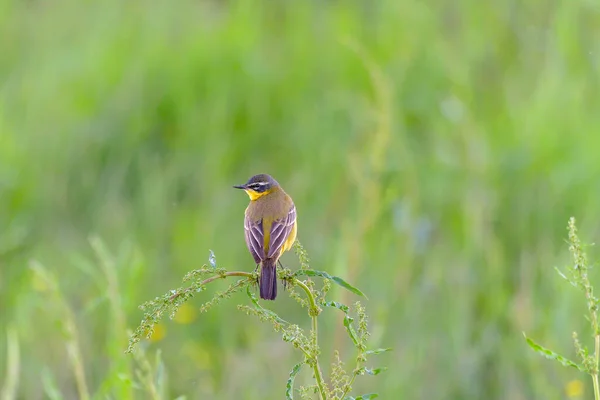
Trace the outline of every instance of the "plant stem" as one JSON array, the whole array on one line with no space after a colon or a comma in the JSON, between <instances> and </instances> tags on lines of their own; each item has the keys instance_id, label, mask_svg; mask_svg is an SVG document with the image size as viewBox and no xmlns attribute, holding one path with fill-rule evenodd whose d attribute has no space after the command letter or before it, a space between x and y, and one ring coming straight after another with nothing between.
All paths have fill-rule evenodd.
<instances>
[{"instance_id":1,"label":"plant stem","mask_svg":"<svg viewBox=\"0 0 600 400\"><path fill-rule=\"evenodd\" d=\"M356 366L356 367L350 380L346 386L346 387L341 397L340 398L344 400L346 396L350 391L355 380L358 375L358 371L360 371L361 366L362 362L361 361L357 361ZM361 352L358 357L359 360L362 358L362 352Z\"/></svg>"},{"instance_id":2,"label":"plant stem","mask_svg":"<svg viewBox=\"0 0 600 400\"><path fill-rule=\"evenodd\" d=\"M326 395L325 388L323 380L322 372L319 364L317 355L315 353L314 362L314 367L315 375L321 396L322 399L326 400ZM317 316L312 316L313 343L315 350L318 349L318 333Z\"/></svg>"},{"instance_id":3,"label":"plant stem","mask_svg":"<svg viewBox=\"0 0 600 400\"><path fill-rule=\"evenodd\" d=\"M312 366L319 391L320 397L323 400L327 400L325 386L322 373L318 359L318 322L317 320L319 312L313 293L308 286L298 279L294 278L294 283L301 287L306 292L309 303L309 314L312 320L312 338L314 350Z\"/></svg>"},{"instance_id":4,"label":"plant stem","mask_svg":"<svg viewBox=\"0 0 600 400\"><path fill-rule=\"evenodd\" d=\"M205 279L200 285L204 285L220 278L225 278L231 276L242 276L250 278L253 277L253 273L246 272L240 271L234 271L230 272L227 272L222 274L216 275L210 278Z\"/></svg>"},{"instance_id":5,"label":"plant stem","mask_svg":"<svg viewBox=\"0 0 600 400\"><path fill-rule=\"evenodd\" d=\"M596 332L595 337L595 369L592 375L593 384L594 392L594 400L600 400L600 388L598 376L598 367L600 359L600 333Z\"/></svg>"},{"instance_id":6,"label":"plant stem","mask_svg":"<svg viewBox=\"0 0 600 400\"><path fill-rule=\"evenodd\" d=\"M227 277L234 276L241 276L249 278L253 278L253 273L240 271L230 271L232 272L227 272L213 276L204 280L200 283L200 287L218 279L223 279ZM169 299L170 301L174 300L185 293L189 292L193 288L188 288L178 292L172 295Z\"/></svg>"},{"instance_id":7,"label":"plant stem","mask_svg":"<svg viewBox=\"0 0 600 400\"><path fill-rule=\"evenodd\" d=\"M314 311L317 315L318 313L318 309L314 296L311 291L309 287L297 278L294 278L294 283L295 283L299 286L306 292L310 305L309 309L309 313L312 318L312 314Z\"/></svg>"},{"instance_id":8,"label":"plant stem","mask_svg":"<svg viewBox=\"0 0 600 400\"><path fill-rule=\"evenodd\" d=\"M593 290L586 273L585 270L581 276L582 280L590 314L591 325L594 331L595 343L595 353L594 351L595 360L592 373L591 373L593 384L595 400L600 400L600 386L598 377L598 373L600 357L600 331L598 323L597 310L597 301L593 295Z\"/></svg>"}]
</instances>

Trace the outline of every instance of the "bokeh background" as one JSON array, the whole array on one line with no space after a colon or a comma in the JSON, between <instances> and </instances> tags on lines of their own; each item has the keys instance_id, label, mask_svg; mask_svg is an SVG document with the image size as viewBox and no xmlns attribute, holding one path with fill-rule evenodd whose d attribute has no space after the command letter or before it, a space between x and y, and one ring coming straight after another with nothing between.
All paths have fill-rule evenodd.
<instances>
[{"instance_id":1,"label":"bokeh background","mask_svg":"<svg viewBox=\"0 0 600 400\"><path fill-rule=\"evenodd\" d=\"M600 180L599 7L595 1L308 1L93 1L57 0L52 2L1 0L0 17L0 387L7 399L77 399L84 391L92 398L282 399L289 369L302 358L269 327L235 309L248 300L240 293L207 314L198 314L199 304L226 283L217 283L171 320L165 321L136 357L124 355L128 334L141 321L140 303L181 285L183 274L206 263L211 248L222 268L247 270L255 268L243 242L242 220L248 197L230 187L257 173L270 172L296 200L300 236L314 267L343 277L366 292L373 347L393 347L395 351L371 358L370 366L390 368L380 376L359 378L354 394L377 391L385 399L540 399L591 398L591 384L583 375L540 357L527 348L522 332L573 359L572 330L589 340L583 296L559 278L552 267L568 265L566 220L577 217L584 241L598 240ZM328 310L321 329L325 363L330 361L334 342L347 362L354 356L337 312ZM272 309L306 326L304 312L287 296L280 296ZM351 303L358 298L335 287L331 298ZM299 266L292 252L282 259L289 267ZM311 378L305 370L297 380L301 385Z\"/></svg>"}]
</instances>

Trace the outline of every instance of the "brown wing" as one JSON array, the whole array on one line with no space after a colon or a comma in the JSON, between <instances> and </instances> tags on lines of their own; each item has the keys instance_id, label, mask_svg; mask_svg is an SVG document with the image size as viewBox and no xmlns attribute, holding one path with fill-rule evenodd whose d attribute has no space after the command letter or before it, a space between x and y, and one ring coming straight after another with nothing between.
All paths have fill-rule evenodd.
<instances>
[{"instance_id":1,"label":"brown wing","mask_svg":"<svg viewBox=\"0 0 600 400\"><path fill-rule=\"evenodd\" d=\"M260 264L261 261L265 258L264 251L264 240L262 219L258 221L252 221L246 217L244 220L245 241L249 251L253 257L256 264Z\"/></svg>"},{"instance_id":2,"label":"brown wing","mask_svg":"<svg viewBox=\"0 0 600 400\"><path fill-rule=\"evenodd\" d=\"M269 242L269 250L266 258L271 258L279 254L296 221L296 209L293 204L286 217L273 221L271 228Z\"/></svg>"}]
</instances>

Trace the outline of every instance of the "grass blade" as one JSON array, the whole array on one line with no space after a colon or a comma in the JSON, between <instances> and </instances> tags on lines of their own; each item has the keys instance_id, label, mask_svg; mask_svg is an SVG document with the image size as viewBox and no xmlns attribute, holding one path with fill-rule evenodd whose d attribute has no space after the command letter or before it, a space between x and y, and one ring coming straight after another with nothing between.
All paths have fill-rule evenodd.
<instances>
[{"instance_id":1,"label":"grass blade","mask_svg":"<svg viewBox=\"0 0 600 400\"><path fill-rule=\"evenodd\" d=\"M7 329L6 335L7 341L6 347L7 351L6 362L6 371L4 384L0 393L3 399L11 399L16 398L16 394L18 390L20 369L21 360L20 359L20 347L18 333L15 327L11 326Z\"/></svg>"},{"instance_id":2,"label":"grass blade","mask_svg":"<svg viewBox=\"0 0 600 400\"><path fill-rule=\"evenodd\" d=\"M44 392L48 399L53 400L63 400L64 398L59 389L54 378L48 370L44 369L41 377L42 385Z\"/></svg>"}]
</instances>

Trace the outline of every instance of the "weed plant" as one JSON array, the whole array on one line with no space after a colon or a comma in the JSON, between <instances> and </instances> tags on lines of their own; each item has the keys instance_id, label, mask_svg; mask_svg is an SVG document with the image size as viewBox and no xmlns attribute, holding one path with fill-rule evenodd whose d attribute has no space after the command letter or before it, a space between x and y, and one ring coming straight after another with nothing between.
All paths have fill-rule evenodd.
<instances>
[{"instance_id":1,"label":"weed plant","mask_svg":"<svg viewBox=\"0 0 600 400\"><path fill-rule=\"evenodd\" d=\"M573 332L572 336L576 353L579 358L579 362L573 361L551 350L540 345L524 334L526 341L533 350L546 357L557 361L564 366L573 367L584 373L589 374L592 380L594 396L594 400L600 400L600 389L598 375L600 352L600 330L598 322L598 307L599 301L595 294L588 275L590 267L587 256L584 250L585 245L581 242L577 232L575 218L571 217L568 223L568 235L569 251L572 257L572 265L564 273L557 269L558 274L574 287L580 290L585 296L587 308L587 319L591 326L594 347L592 353L580 340L577 332Z\"/></svg>"},{"instance_id":2,"label":"weed plant","mask_svg":"<svg viewBox=\"0 0 600 400\"><path fill-rule=\"evenodd\" d=\"M301 268L295 272L283 267L278 269L278 278L284 282L286 293L305 309L311 321L310 330L303 329L298 325L288 321L262 305L253 292L258 277L258 272L230 271L217 267L216 258L211 251L208 264L199 269L189 272L183 279L187 286L172 290L141 305L144 315L140 324L130 337L127 353L133 353L136 346L143 337L151 338L156 324L167 314L173 319L181 306L206 289L206 285L217 280L229 278L240 278L224 291L215 293L213 297L200 306L201 312L206 312L236 292L245 291L249 300L249 304L241 304L236 308L248 315L256 317L259 321L271 324L274 330L280 334L284 342L289 343L302 354L302 360L292 367L285 388L286 399L294 399L294 380L303 367L310 368L315 384L300 387L296 390L301 399L312 399L315 394L319 400L364 400L377 398L377 393L364 394L354 397L350 395L355 379L362 375L377 375L387 368L367 368L368 356L382 353L391 349L368 349L368 318L364 306L357 300L352 307L340 302L329 300L327 296L332 282L359 296L366 297L361 291L341 278L310 268L308 256L300 243L296 240L295 249L300 261ZM336 349L330 379L326 380L321 368L321 350L319 344L318 322L324 307L332 307L344 313L343 325L356 350L354 369L347 371ZM322 286L318 287L315 281L309 278L322 278Z\"/></svg>"}]
</instances>

